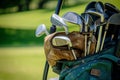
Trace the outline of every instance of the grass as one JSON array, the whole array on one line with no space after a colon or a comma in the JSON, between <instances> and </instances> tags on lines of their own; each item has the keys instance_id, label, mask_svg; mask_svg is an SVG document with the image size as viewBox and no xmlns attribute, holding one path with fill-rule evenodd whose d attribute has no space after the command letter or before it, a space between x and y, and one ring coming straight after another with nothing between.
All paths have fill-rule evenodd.
<instances>
[{"instance_id":1,"label":"grass","mask_svg":"<svg viewBox=\"0 0 120 80\"><path fill-rule=\"evenodd\" d=\"M0 80L42 80L43 70L44 69L45 57L44 52L42 47L16 47L18 48L14 47L10 47L12 48L0 48ZM58 76L50 70L49 78Z\"/></svg>"},{"instance_id":2,"label":"grass","mask_svg":"<svg viewBox=\"0 0 120 80\"><path fill-rule=\"evenodd\" d=\"M39 38L35 37L35 30L30 29L32 30L27 30L23 29L25 30L18 29L14 29L8 28L10 29L4 28L0 28L0 38L1 36L0 43L0 47L5 46L10 46L8 45L13 46L38 46L43 45L44 40L44 36L43 36Z\"/></svg>"},{"instance_id":3,"label":"grass","mask_svg":"<svg viewBox=\"0 0 120 80\"><path fill-rule=\"evenodd\" d=\"M21 29L35 29L39 24L43 24L44 23L47 27L48 29L51 25L50 20L51 15L55 12L52 10L34 10L32 11L22 12L10 14L6 14L0 15L0 27L8 28ZM69 11L75 12L79 14L83 12L84 12L84 10L86 6L88 3L84 3L86 4L83 4L75 6L68 8L70 7L62 9L61 8L60 16L61 16L65 13ZM120 8L119 1L120 0L113 0L115 1L111 0L103 0L103 2L108 2L113 4L119 8Z\"/></svg>"},{"instance_id":4,"label":"grass","mask_svg":"<svg viewBox=\"0 0 120 80\"><path fill-rule=\"evenodd\" d=\"M35 10L33 11L23 12L11 14L0 15L0 27L5 27L3 28L7 27L6 28L23 29L35 29L38 25L43 23L48 27L52 26L51 25L50 21L50 17L54 12L55 11L51 11L47 10L49 11L45 10ZM72 8L67 8L63 10L61 10L61 15L65 13L65 12L72 11L77 12L79 14L84 11L84 8L82 8L86 6L84 5L80 5L82 6L76 6Z\"/></svg>"}]
</instances>

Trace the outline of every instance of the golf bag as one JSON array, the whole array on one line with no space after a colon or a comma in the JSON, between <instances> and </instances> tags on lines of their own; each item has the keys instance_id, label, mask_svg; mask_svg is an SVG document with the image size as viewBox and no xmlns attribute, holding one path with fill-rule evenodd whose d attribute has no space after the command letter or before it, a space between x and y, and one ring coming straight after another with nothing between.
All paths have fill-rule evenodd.
<instances>
[{"instance_id":1,"label":"golf bag","mask_svg":"<svg viewBox=\"0 0 120 80\"><path fill-rule=\"evenodd\" d=\"M115 45L113 40L113 42L109 42L109 43L105 45L107 45L107 48L106 48L103 50L97 53L89 55L89 56L78 58L80 59L74 60L60 60L56 61L56 65L52 66L54 72L60 75L59 80L120 80L119 73L120 75L120 57L119 59L120 55L120 39L116 39L115 42L116 42ZM63 49L59 47L57 47L55 48L59 49ZM116 38L119 36L120 36L120 35L118 35L117 33ZM108 44L109 44L109 48L108 45ZM120 32L119 30L118 32ZM64 52L63 54L65 54Z\"/></svg>"},{"instance_id":2,"label":"golf bag","mask_svg":"<svg viewBox=\"0 0 120 80\"><path fill-rule=\"evenodd\" d=\"M59 80L119 80L120 78L117 76L120 74L117 74L113 76L113 64L114 64L118 65L120 60L120 59L112 55L114 53L114 49L112 46L112 48L105 50L101 52L100 53L93 56L91 56L75 61L61 61L57 63L60 63L62 65L62 69L60 73L60 77ZM119 73L118 70L117 73Z\"/></svg>"},{"instance_id":3,"label":"golf bag","mask_svg":"<svg viewBox=\"0 0 120 80\"><path fill-rule=\"evenodd\" d=\"M91 55L89 55L85 57L79 58L80 59L69 61L71 60L60 60L55 63L57 64L52 67L54 72L60 75L59 80L120 80L119 73L120 75L120 57L119 59L120 55L120 37L119 39L120 35L120 24L114 24L115 22L116 20L116 22L120 23L120 20L116 18L114 21L114 18L113 17L114 23L113 23L110 24L108 29L107 32L105 42L105 44L102 51L100 51L97 53L95 53ZM116 12L109 15L110 16L111 16L116 13L120 13L116 11ZM114 35L114 37L111 41L111 35ZM106 19L110 18L107 15ZM109 14L110 9L109 11L107 11ZM96 18L97 17L93 18L96 19ZM104 27L106 26L104 25L103 25ZM103 30L105 30L104 28Z\"/></svg>"},{"instance_id":4,"label":"golf bag","mask_svg":"<svg viewBox=\"0 0 120 80\"><path fill-rule=\"evenodd\" d=\"M117 9L114 5L107 3L103 4L102 2L98 1L99 2L94 1L89 4L86 8L84 13L80 15L73 12L69 12L65 14L62 18L58 16L59 12L62 2L62 0L58 0L58 6L55 13L51 18L52 26L50 29L50 35L49 35L45 38L44 47L46 58L47 59L45 67L43 76L43 80L46 80L49 66L50 65L55 73L59 74L59 80L120 80L119 73L120 75L120 10ZM68 33L67 26L64 21L72 23L81 26L85 26L83 27L82 27L80 32L74 32ZM64 33L60 32L55 32L56 30L56 26L64 26L65 31ZM85 49L89 46L85 44L89 42L88 38L89 39L90 39L92 43L90 45L88 50L88 54L86 54ZM96 30L94 27L93 24L94 23L98 26ZM86 23L88 27L89 26L88 32L86 32ZM91 34L90 28L92 31L92 38L94 39L91 39L90 32ZM94 34L94 29L95 29L95 33ZM89 22L90 20L90 24L88 24ZM93 26L93 27L90 27L91 26L89 25ZM92 18L91 20L89 19ZM42 29L44 28L39 28Z\"/></svg>"}]
</instances>

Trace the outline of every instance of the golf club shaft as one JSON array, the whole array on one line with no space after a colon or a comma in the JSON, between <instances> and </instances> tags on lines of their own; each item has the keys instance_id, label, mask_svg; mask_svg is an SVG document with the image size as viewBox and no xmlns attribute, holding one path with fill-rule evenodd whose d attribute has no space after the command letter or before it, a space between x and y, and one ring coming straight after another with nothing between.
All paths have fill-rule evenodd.
<instances>
[{"instance_id":1,"label":"golf club shaft","mask_svg":"<svg viewBox=\"0 0 120 80\"><path fill-rule=\"evenodd\" d=\"M90 32L90 37L88 43L87 54L91 53L90 52L91 40L92 36L92 32Z\"/></svg>"},{"instance_id":2,"label":"golf club shaft","mask_svg":"<svg viewBox=\"0 0 120 80\"><path fill-rule=\"evenodd\" d=\"M96 48L96 54L100 49L100 45L102 36L102 32L103 26L101 24L99 31L98 40ZM104 21L104 17L101 13L101 23L105 22Z\"/></svg>"},{"instance_id":3,"label":"golf club shaft","mask_svg":"<svg viewBox=\"0 0 120 80\"><path fill-rule=\"evenodd\" d=\"M49 34L47 30L45 31L46 35L50 35Z\"/></svg>"},{"instance_id":4,"label":"golf club shaft","mask_svg":"<svg viewBox=\"0 0 120 80\"><path fill-rule=\"evenodd\" d=\"M87 54L87 35L85 35L85 51L84 56L88 55Z\"/></svg>"},{"instance_id":5,"label":"golf club shaft","mask_svg":"<svg viewBox=\"0 0 120 80\"><path fill-rule=\"evenodd\" d=\"M62 4L64 0L58 0L57 6L55 12L55 14L59 14L60 10L62 6Z\"/></svg>"},{"instance_id":6,"label":"golf club shaft","mask_svg":"<svg viewBox=\"0 0 120 80\"><path fill-rule=\"evenodd\" d=\"M106 29L104 33L102 42L100 50L100 52L103 48L106 35L109 25L109 23L106 24Z\"/></svg>"},{"instance_id":7,"label":"golf club shaft","mask_svg":"<svg viewBox=\"0 0 120 80\"><path fill-rule=\"evenodd\" d=\"M77 58L75 54L75 51L73 49L71 50L74 58L76 61Z\"/></svg>"},{"instance_id":8,"label":"golf club shaft","mask_svg":"<svg viewBox=\"0 0 120 80\"><path fill-rule=\"evenodd\" d=\"M88 55L87 54L87 34L85 34L85 52L84 56ZM85 28L85 32L89 31L87 29L88 26L86 24Z\"/></svg>"},{"instance_id":9,"label":"golf club shaft","mask_svg":"<svg viewBox=\"0 0 120 80\"><path fill-rule=\"evenodd\" d=\"M99 51L100 47L101 40L102 32L102 26L100 26L99 35L98 36L98 40L96 48L96 53Z\"/></svg>"}]
</instances>

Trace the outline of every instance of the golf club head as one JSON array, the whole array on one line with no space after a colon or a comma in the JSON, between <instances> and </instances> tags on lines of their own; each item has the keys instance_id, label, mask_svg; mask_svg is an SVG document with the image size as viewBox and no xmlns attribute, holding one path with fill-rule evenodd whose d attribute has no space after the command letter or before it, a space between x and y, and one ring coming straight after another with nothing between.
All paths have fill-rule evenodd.
<instances>
[{"instance_id":1,"label":"golf club head","mask_svg":"<svg viewBox=\"0 0 120 80\"><path fill-rule=\"evenodd\" d=\"M72 47L72 43L70 39L66 36L55 36L52 41L53 46L58 47L68 46L66 47L70 50L71 49L73 56L76 61L77 58L73 49L70 48Z\"/></svg>"},{"instance_id":2,"label":"golf club head","mask_svg":"<svg viewBox=\"0 0 120 80\"><path fill-rule=\"evenodd\" d=\"M85 13L87 13L98 16L97 14L98 14L97 10L94 8L90 8L92 9L88 9Z\"/></svg>"},{"instance_id":3,"label":"golf club head","mask_svg":"<svg viewBox=\"0 0 120 80\"><path fill-rule=\"evenodd\" d=\"M86 26L86 27L90 27L92 25L93 21L92 17L88 14L86 13L82 13L81 15L82 19L83 17L84 23ZM84 32L85 30L85 25L82 31Z\"/></svg>"},{"instance_id":4,"label":"golf club head","mask_svg":"<svg viewBox=\"0 0 120 80\"><path fill-rule=\"evenodd\" d=\"M66 36L55 36L52 40L52 44L57 47L64 46L72 47L72 44L70 39Z\"/></svg>"},{"instance_id":5,"label":"golf club head","mask_svg":"<svg viewBox=\"0 0 120 80\"><path fill-rule=\"evenodd\" d=\"M86 13L82 13L81 16L83 19L85 24L88 25L88 26L92 24L93 20L91 16L90 15Z\"/></svg>"},{"instance_id":6,"label":"golf club head","mask_svg":"<svg viewBox=\"0 0 120 80\"><path fill-rule=\"evenodd\" d=\"M92 8L88 10L84 13L86 13L98 16L101 18L101 22L105 21L104 20L104 14L97 12L98 11L94 8Z\"/></svg>"},{"instance_id":7,"label":"golf club head","mask_svg":"<svg viewBox=\"0 0 120 80\"><path fill-rule=\"evenodd\" d=\"M104 19L108 19L109 17L109 15L105 12L105 8L104 4L100 1L98 2L97 2L95 6L97 11L98 12L102 14L103 14L104 18Z\"/></svg>"},{"instance_id":8,"label":"golf club head","mask_svg":"<svg viewBox=\"0 0 120 80\"><path fill-rule=\"evenodd\" d=\"M108 21L110 23L108 24L120 25L120 13L116 14L115 14L110 17Z\"/></svg>"},{"instance_id":9,"label":"golf club head","mask_svg":"<svg viewBox=\"0 0 120 80\"><path fill-rule=\"evenodd\" d=\"M45 25L43 24L42 24L38 26L35 33L36 37L39 37L42 36L45 32L47 36L48 35L50 34L48 32Z\"/></svg>"},{"instance_id":10,"label":"golf club head","mask_svg":"<svg viewBox=\"0 0 120 80\"><path fill-rule=\"evenodd\" d=\"M98 1L95 5L97 11L103 14L104 14L104 10L105 8L103 3L99 1L99 3Z\"/></svg>"},{"instance_id":11,"label":"golf club head","mask_svg":"<svg viewBox=\"0 0 120 80\"><path fill-rule=\"evenodd\" d=\"M84 12L85 12L89 9L91 8L95 8L95 4L98 2L95 1L93 1L89 3L86 7Z\"/></svg>"},{"instance_id":12,"label":"golf club head","mask_svg":"<svg viewBox=\"0 0 120 80\"><path fill-rule=\"evenodd\" d=\"M82 24L82 20L80 16L81 15L76 14L78 13L72 12L68 12L62 16L63 19L71 23L78 24L78 25Z\"/></svg>"},{"instance_id":13,"label":"golf club head","mask_svg":"<svg viewBox=\"0 0 120 80\"><path fill-rule=\"evenodd\" d=\"M83 20L81 16L74 12L68 12L62 16L63 19L68 22L79 25L81 27L80 32L82 31L83 25Z\"/></svg>"},{"instance_id":14,"label":"golf club head","mask_svg":"<svg viewBox=\"0 0 120 80\"><path fill-rule=\"evenodd\" d=\"M52 24L57 26L62 27L65 29L66 34L68 34L68 28L64 20L62 19L64 18L62 18L56 14L53 14L51 18L51 22Z\"/></svg>"},{"instance_id":15,"label":"golf club head","mask_svg":"<svg viewBox=\"0 0 120 80\"><path fill-rule=\"evenodd\" d=\"M67 26L64 20L56 14L53 14L51 17L51 23L54 25L62 27L63 26Z\"/></svg>"},{"instance_id":16,"label":"golf club head","mask_svg":"<svg viewBox=\"0 0 120 80\"><path fill-rule=\"evenodd\" d=\"M90 33L91 31L94 32L94 35L97 29L97 27L96 23L93 23L89 28Z\"/></svg>"},{"instance_id":17,"label":"golf club head","mask_svg":"<svg viewBox=\"0 0 120 80\"><path fill-rule=\"evenodd\" d=\"M106 3L104 4L106 9L109 11L116 13L120 13L120 10L118 9L113 5L109 3Z\"/></svg>"}]
</instances>

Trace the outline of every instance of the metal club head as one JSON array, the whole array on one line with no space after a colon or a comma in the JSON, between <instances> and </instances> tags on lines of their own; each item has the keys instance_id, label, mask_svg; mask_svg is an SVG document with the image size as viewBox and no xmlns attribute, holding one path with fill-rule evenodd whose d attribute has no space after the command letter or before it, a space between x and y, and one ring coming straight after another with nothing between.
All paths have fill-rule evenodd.
<instances>
[{"instance_id":1,"label":"metal club head","mask_svg":"<svg viewBox=\"0 0 120 80\"><path fill-rule=\"evenodd\" d=\"M96 23L93 23L89 28L90 33L91 31L94 32L94 35L97 29L97 27Z\"/></svg>"},{"instance_id":2,"label":"metal club head","mask_svg":"<svg viewBox=\"0 0 120 80\"><path fill-rule=\"evenodd\" d=\"M49 34L47 30L45 25L43 24L42 24L38 26L35 33L36 37L40 37L41 36L45 33L46 35L50 35Z\"/></svg>"},{"instance_id":3,"label":"metal club head","mask_svg":"<svg viewBox=\"0 0 120 80\"><path fill-rule=\"evenodd\" d=\"M104 10L105 8L103 3L99 1L100 2L97 2L95 6L97 11L103 14L104 14Z\"/></svg>"},{"instance_id":4,"label":"metal club head","mask_svg":"<svg viewBox=\"0 0 120 80\"><path fill-rule=\"evenodd\" d=\"M85 12L89 9L91 8L95 8L95 4L98 2L95 1L93 1L89 3L86 7L84 12Z\"/></svg>"},{"instance_id":5,"label":"metal club head","mask_svg":"<svg viewBox=\"0 0 120 80\"><path fill-rule=\"evenodd\" d=\"M64 18L62 18L56 14L53 14L51 17L51 22L52 24L60 27L64 27L66 34L68 34L68 28L64 20L62 19Z\"/></svg>"},{"instance_id":6,"label":"metal club head","mask_svg":"<svg viewBox=\"0 0 120 80\"><path fill-rule=\"evenodd\" d=\"M109 18L108 22L109 24L120 25L120 13L118 13L113 15Z\"/></svg>"},{"instance_id":7,"label":"metal club head","mask_svg":"<svg viewBox=\"0 0 120 80\"><path fill-rule=\"evenodd\" d=\"M53 46L59 47L64 46L68 46L69 51L71 49L72 53L75 60L77 59L76 54L75 56L75 51L72 49L70 48L72 47L72 43L70 39L66 36L55 36L52 41Z\"/></svg>"},{"instance_id":8,"label":"metal club head","mask_svg":"<svg viewBox=\"0 0 120 80\"><path fill-rule=\"evenodd\" d=\"M97 11L96 9L92 8L88 10L84 13L86 13L94 15L102 17L101 18L101 22L105 21L104 20L104 15L102 13L98 12Z\"/></svg>"},{"instance_id":9,"label":"metal club head","mask_svg":"<svg viewBox=\"0 0 120 80\"><path fill-rule=\"evenodd\" d=\"M71 23L75 24L82 25L82 21L83 22L80 16L81 15L76 14L78 13L72 12L68 12L62 16L63 19Z\"/></svg>"},{"instance_id":10,"label":"metal club head","mask_svg":"<svg viewBox=\"0 0 120 80\"><path fill-rule=\"evenodd\" d=\"M72 47L72 44L70 39L66 36L55 36L52 41L52 44L55 46L68 46L69 48Z\"/></svg>"},{"instance_id":11,"label":"metal club head","mask_svg":"<svg viewBox=\"0 0 120 80\"><path fill-rule=\"evenodd\" d=\"M92 25L93 21L92 17L88 14L86 13L82 13L81 15L84 21L84 25L85 23L86 27L90 27ZM81 31L86 31L84 29L85 29L84 27L83 30Z\"/></svg>"},{"instance_id":12,"label":"metal club head","mask_svg":"<svg viewBox=\"0 0 120 80\"><path fill-rule=\"evenodd\" d=\"M86 13L82 13L81 15L84 20L84 23L89 26L90 25L91 25L93 21L92 17L88 14Z\"/></svg>"},{"instance_id":13,"label":"metal club head","mask_svg":"<svg viewBox=\"0 0 120 80\"><path fill-rule=\"evenodd\" d=\"M105 3L105 8L110 11L112 12L119 13L120 13L120 10L114 6L114 5L109 3Z\"/></svg>"},{"instance_id":14,"label":"metal club head","mask_svg":"<svg viewBox=\"0 0 120 80\"><path fill-rule=\"evenodd\" d=\"M82 31L83 24L83 20L81 16L74 12L68 12L62 16L63 19L68 22L75 24L80 25Z\"/></svg>"}]
</instances>

